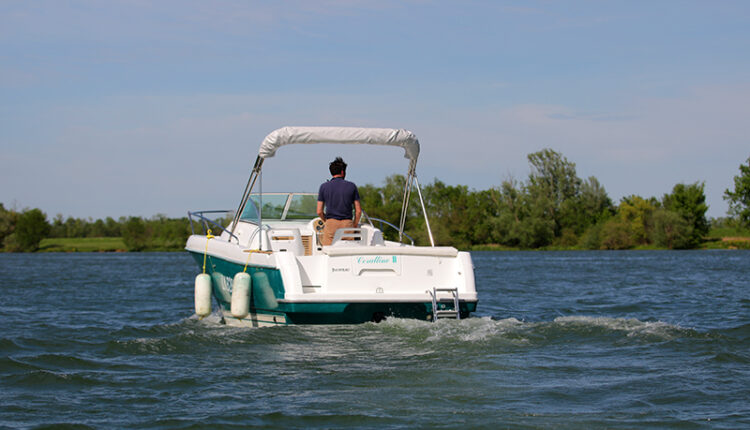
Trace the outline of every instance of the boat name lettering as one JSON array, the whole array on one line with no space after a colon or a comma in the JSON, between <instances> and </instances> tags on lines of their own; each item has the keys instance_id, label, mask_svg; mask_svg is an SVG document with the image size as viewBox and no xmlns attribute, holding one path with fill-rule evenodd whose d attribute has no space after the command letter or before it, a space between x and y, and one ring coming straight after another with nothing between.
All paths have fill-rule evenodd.
<instances>
[{"instance_id":1,"label":"boat name lettering","mask_svg":"<svg viewBox=\"0 0 750 430\"><path fill-rule=\"evenodd\" d=\"M397 263L397 256L384 257L382 256L376 256L372 257L357 257L357 264L380 264Z\"/></svg>"}]
</instances>

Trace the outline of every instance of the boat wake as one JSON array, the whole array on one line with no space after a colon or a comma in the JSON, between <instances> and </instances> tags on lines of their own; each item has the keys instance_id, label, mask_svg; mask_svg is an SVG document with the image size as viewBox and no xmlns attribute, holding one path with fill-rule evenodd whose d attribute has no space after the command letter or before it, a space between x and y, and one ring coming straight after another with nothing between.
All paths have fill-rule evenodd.
<instances>
[{"instance_id":1,"label":"boat wake","mask_svg":"<svg viewBox=\"0 0 750 430\"><path fill-rule=\"evenodd\" d=\"M604 348L679 343L682 339L705 340L719 340L727 336L721 331L703 332L660 321L643 321L633 318L618 318L595 316L562 316L550 321L529 322L514 318L496 319L489 317L474 317L461 320L440 320L435 323L412 319L389 318L382 322L353 325L308 325L249 328L228 327L221 324L218 318L188 318L176 323L147 328L127 328L115 334L115 339L109 341L106 350L109 355L133 354L139 355L192 353L197 350L225 349L229 353L260 348L266 351L272 350L281 356L291 356L324 359L368 352L376 356L429 356L450 350L456 353L479 353L508 352L540 348Z\"/></svg>"},{"instance_id":2,"label":"boat wake","mask_svg":"<svg viewBox=\"0 0 750 430\"><path fill-rule=\"evenodd\" d=\"M637 339L648 341L666 341L684 337L702 337L711 335L677 325L661 321L642 321L635 318L622 318L579 315L558 317L550 321L529 322L512 318L498 319L491 317L473 317L461 320L446 319L435 322L389 317L384 322L355 325L283 326L261 329L270 330L293 331L315 336L323 334L342 334L361 331L374 332L398 336L416 336L427 342L438 341L444 338L467 342L484 341L499 337L510 339L552 339L562 336L577 336L584 340L604 336ZM214 314L200 321L195 315L182 323L212 329L222 328L224 330L236 331L223 325L219 316ZM244 328L238 332L258 330L255 328Z\"/></svg>"},{"instance_id":3,"label":"boat wake","mask_svg":"<svg viewBox=\"0 0 750 430\"><path fill-rule=\"evenodd\" d=\"M545 343L563 340L567 342L582 342L589 343L598 339L605 339L609 341L662 342L687 337L696 337L707 336L694 330L660 321L642 321L632 318L620 318L589 316L566 316L556 318L552 321L532 322L522 321L515 318L495 319L488 317L470 318L458 321L454 320L441 320L435 323L421 321L391 318L375 326L387 333L408 336L414 336L426 342L440 342L447 339L456 342L475 342L502 341L518 345L537 343Z\"/></svg>"}]
</instances>

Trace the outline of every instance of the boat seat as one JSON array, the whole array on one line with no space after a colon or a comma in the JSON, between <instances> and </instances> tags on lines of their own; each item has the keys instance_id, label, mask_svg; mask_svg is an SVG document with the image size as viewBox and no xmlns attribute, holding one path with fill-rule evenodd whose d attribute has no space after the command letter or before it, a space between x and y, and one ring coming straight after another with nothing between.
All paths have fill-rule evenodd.
<instances>
[{"instance_id":1,"label":"boat seat","mask_svg":"<svg viewBox=\"0 0 750 430\"><path fill-rule=\"evenodd\" d=\"M454 258L458 256L458 251L456 248L447 246L434 247L428 246L396 246L372 247L348 246L352 242L342 244L341 246L323 247L323 253L330 256L337 256L350 255L354 256L365 255L409 255L420 256L443 257Z\"/></svg>"},{"instance_id":2,"label":"boat seat","mask_svg":"<svg viewBox=\"0 0 750 430\"><path fill-rule=\"evenodd\" d=\"M296 255L305 255L305 250L301 235L300 230L296 228L281 228L279 229L272 229L267 233L270 240L271 249L275 252L290 252Z\"/></svg>"},{"instance_id":3,"label":"boat seat","mask_svg":"<svg viewBox=\"0 0 750 430\"><path fill-rule=\"evenodd\" d=\"M331 246L363 246L367 245L367 232L361 228L339 228L334 234Z\"/></svg>"}]
</instances>

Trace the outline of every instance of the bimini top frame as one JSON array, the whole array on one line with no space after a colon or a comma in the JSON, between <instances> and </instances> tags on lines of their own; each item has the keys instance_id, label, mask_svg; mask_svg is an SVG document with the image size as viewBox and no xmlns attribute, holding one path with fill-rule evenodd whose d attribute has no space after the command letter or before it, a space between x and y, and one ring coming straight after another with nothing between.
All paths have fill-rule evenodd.
<instances>
[{"instance_id":1,"label":"bimini top frame","mask_svg":"<svg viewBox=\"0 0 750 430\"><path fill-rule=\"evenodd\" d=\"M419 141L412 132L402 129L339 127L283 127L270 133L262 142L242 198L232 224L231 233L233 234L237 224L256 182L261 175L264 160L274 156L279 147L291 144L318 144L322 143L345 144L360 144L394 146L402 147L405 152L405 158L409 159L409 166L402 204L402 208L399 226L399 241L401 241L404 231L405 221L413 183L415 183L422 208L431 245L435 246L434 241L415 170L420 148ZM262 228L262 214L259 213L258 225ZM260 184L260 192L262 196L262 178Z\"/></svg>"}]
</instances>

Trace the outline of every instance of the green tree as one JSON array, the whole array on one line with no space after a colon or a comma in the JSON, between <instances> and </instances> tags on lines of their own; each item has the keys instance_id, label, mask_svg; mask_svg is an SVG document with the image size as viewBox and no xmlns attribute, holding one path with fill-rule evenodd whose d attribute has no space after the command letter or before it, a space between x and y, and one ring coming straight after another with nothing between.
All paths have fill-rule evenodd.
<instances>
[{"instance_id":1,"label":"green tree","mask_svg":"<svg viewBox=\"0 0 750 430\"><path fill-rule=\"evenodd\" d=\"M487 229L487 234L479 242L480 236L475 236L475 243L487 243L491 241L510 247L535 248L546 246L552 243L555 237L555 220L549 215L553 213L552 202L548 195L539 191L544 187L539 187L532 190L528 184L519 184L513 179L503 180L500 188L494 188L488 191L474 193L482 196L483 205L480 209L480 217L483 221L477 221L473 227Z\"/></svg>"},{"instance_id":2,"label":"green tree","mask_svg":"<svg viewBox=\"0 0 750 430\"><path fill-rule=\"evenodd\" d=\"M103 220L98 219L92 223L89 221L89 228L87 233L87 237L106 237L105 230L105 225Z\"/></svg>"},{"instance_id":3,"label":"green tree","mask_svg":"<svg viewBox=\"0 0 750 430\"><path fill-rule=\"evenodd\" d=\"M186 218L171 219L162 214L158 214L145 222L147 235L146 244L146 248L150 250L157 250L162 251L173 250L182 248L190 233L189 223Z\"/></svg>"},{"instance_id":4,"label":"green tree","mask_svg":"<svg viewBox=\"0 0 750 430\"><path fill-rule=\"evenodd\" d=\"M590 226L584 233L579 240L579 244L586 249L590 249L594 250L602 248L602 233L603 227L606 221L605 221Z\"/></svg>"},{"instance_id":5,"label":"green tree","mask_svg":"<svg viewBox=\"0 0 750 430\"><path fill-rule=\"evenodd\" d=\"M6 210L3 204L0 202L0 249L4 248L4 243L5 239L11 235L15 227L18 215L15 211L11 210Z\"/></svg>"},{"instance_id":6,"label":"green tree","mask_svg":"<svg viewBox=\"0 0 750 430\"><path fill-rule=\"evenodd\" d=\"M562 230L571 220L576 218L577 205L575 201L580 192L582 182L576 173L575 163L570 162L562 154L550 149L542 149L544 150L527 155L531 170L526 190L530 197L530 204L538 206L532 211L535 216L542 216L554 222L553 236L559 236ZM540 226L541 224L535 221L533 225Z\"/></svg>"},{"instance_id":7,"label":"green tree","mask_svg":"<svg viewBox=\"0 0 750 430\"><path fill-rule=\"evenodd\" d=\"M66 232L63 215L58 213L53 219L51 224L50 237L55 238L60 238L65 237Z\"/></svg>"},{"instance_id":8,"label":"green tree","mask_svg":"<svg viewBox=\"0 0 750 430\"><path fill-rule=\"evenodd\" d=\"M369 184L359 187L359 192L363 211L370 217L384 220L398 227L400 219L401 211L401 204L403 200L403 192L406 179L403 175L391 175L385 179L385 184L381 187L374 186ZM383 225L383 232L386 239L391 240L398 240L398 231ZM410 205L411 211L406 220L412 219L415 214L413 205ZM381 227L378 223L374 222L377 227Z\"/></svg>"},{"instance_id":9,"label":"green tree","mask_svg":"<svg viewBox=\"0 0 750 430\"><path fill-rule=\"evenodd\" d=\"M64 223L65 229L65 237L71 238L74 237L86 237L87 229L87 224L88 224L86 220L70 217L68 217Z\"/></svg>"},{"instance_id":10,"label":"green tree","mask_svg":"<svg viewBox=\"0 0 750 430\"><path fill-rule=\"evenodd\" d=\"M701 242L703 237L708 233L709 227L705 214L708 208L704 192L704 183L696 183L692 184L684 184L680 183L675 185L671 194L665 194L662 200L664 208L677 214L683 219L689 228L689 243L682 247L697 247Z\"/></svg>"},{"instance_id":11,"label":"green tree","mask_svg":"<svg viewBox=\"0 0 750 430\"><path fill-rule=\"evenodd\" d=\"M648 200L636 195L632 195L623 198L618 208L617 214L617 218L625 224L632 243L643 245L648 244L653 223L652 216L653 212L657 209L659 203L652 199Z\"/></svg>"},{"instance_id":12,"label":"green tree","mask_svg":"<svg viewBox=\"0 0 750 430\"><path fill-rule=\"evenodd\" d=\"M632 222L619 217L613 217L606 221L599 232L600 249L616 250L633 248L632 247L636 244L632 232Z\"/></svg>"},{"instance_id":13,"label":"green tree","mask_svg":"<svg viewBox=\"0 0 750 430\"><path fill-rule=\"evenodd\" d=\"M724 193L724 199L729 202L729 214L738 219L746 227L750 227L750 156L744 165L742 164L739 166L740 174L734 177L734 191L726 189Z\"/></svg>"},{"instance_id":14,"label":"green tree","mask_svg":"<svg viewBox=\"0 0 750 430\"><path fill-rule=\"evenodd\" d=\"M489 196L495 209L493 215L489 221L489 225L492 231L492 240L504 245L513 247L520 246L520 237L517 233L520 229L519 227L524 209L524 195L522 191L515 180L511 178L503 181L499 189L493 189Z\"/></svg>"},{"instance_id":15,"label":"green tree","mask_svg":"<svg viewBox=\"0 0 750 430\"><path fill-rule=\"evenodd\" d=\"M581 214L581 218L578 222L580 228L579 231L586 229L589 226L607 219L614 214L614 207L610 198L604 188L595 177L591 176L582 183L578 200L578 206Z\"/></svg>"},{"instance_id":16,"label":"green tree","mask_svg":"<svg viewBox=\"0 0 750 430\"><path fill-rule=\"evenodd\" d=\"M529 216L523 218L512 233L516 237L518 238L519 244L522 248L540 248L550 245L554 239L555 235L555 224L554 220L545 217L543 213L543 206L539 205L533 206Z\"/></svg>"},{"instance_id":17,"label":"green tree","mask_svg":"<svg viewBox=\"0 0 750 430\"><path fill-rule=\"evenodd\" d=\"M111 217L107 217L105 221L105 236L110 237L117 237L121 236L121 225Z\"/></svg>"},{"instance_id":18,"label":"green tree","mask_svg":"<svg viewBox=\"0 0 750 430\"><path fill-rule=\"evenodd\" d=\"M694 246L693 237L693 228L686 220L686 219L676 212L665 209L658 209L653 213L654 225L653 235L654 241L657 245L671 249L686 249Z\"/></svg>"},{"instance_id":19,"label":"green tree","mask_svg":"<svg viewBox=\"0 0 750 430\"><path fill-rule=\"evenodd\" d=\"M145 223L140 217L129 217L122 228L122 237L126 246L129 251L143 251L148 245L148 236Z\"/></svg>"},{"instance_id":20,"label":"green tree","mask_svg":"<svg viewBox=\"0 0 750 430\"><path fill-rule=\"evenodd\" d=\"M480 215L477 209L477 199L472 198L466 186L449 186L436 179L432 184L425 187L424 191L434 237L437 243L464 248L469 247L472 243L473 228L480 220Z\"/></svg>"},{"instance_id":21,"label":"green tree","mask_svg":"<svg viewBox=\"0 0 750 430\"><path fill-rule=\"evenodd\" d=\"M51 227L46 218L46 216L40 209L30 209L25 211L18 216L13 233L7 239L5 245L6 249L13 252L32 252L38 250L40 241L49 234Z\"/></svg>"},{"instance_id":22,"label":"green tree","mask_svg":"<svg viewBox=\"0 0 750 430\"><path fill-rule=\"evenodd\" d=\"M499 243L499 235L495 228L495 219L500 213L502 209L501 196L500 192L495 188L491 188L487 190L473 191L469 194L469 204L477 213L474 215L476 224L470 229L472 244L478 244Z\"/></svg>"}]
</instances>

